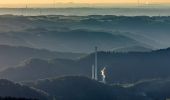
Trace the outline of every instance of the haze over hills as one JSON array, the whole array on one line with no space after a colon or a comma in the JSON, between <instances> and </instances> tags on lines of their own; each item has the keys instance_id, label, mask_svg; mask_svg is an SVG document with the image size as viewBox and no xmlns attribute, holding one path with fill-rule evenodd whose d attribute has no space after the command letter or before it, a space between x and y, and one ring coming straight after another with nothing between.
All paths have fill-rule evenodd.
<instances>
[{"instance_id":1,"label":"haze over hills","mask_svg":"<svg viewBox=\"0 0 170 100\"><path fill-rule=\"evenodd\" d=\"M155 16L151 17L145 16L124 16L102 15L98 15L78 16L75 14L74 16L58 15L36 16L22 16L6 15L0 16L0 79L0 97L10 96L19 98L22 97L26 98L33 97L37 98L40 100L50 100L54 99L61 100L120 100L165 100L170 97L169 93L170 63L169 61L170 57L170 33L170 17L166 16ZM98 80L91 80L92 70L97 69L92 69L92 65L94 65L95 59L94 47L98 46L99 50L97 53L98 65ZM106 77L106 84L101 83L102 77L104 73ZM63 9L58 9L58 11L64 12L67 8ZM100 72L105 66L105 71ZM82 7L79 12L85 9ZM86 10L90 10L92 8L86 8ZM71 8L70 11L71 11L76 8ZM93 9L93 12L98 9ZM10 80L15 82L8 81Z\"/></svg>"},{"instance_id":2,"label":"haze over hills","mask_svg":"<svg viewBox=\"0 0 170 100\"><path fill-rule=\"evenodd\" d=\"M152 4L142 5L144 4L132 6L132 5L125 4L125 6L123 5L116 4L116 6L114 6L110 5L110 7L106 7L102 5L100 7L100 5L95 7L94 4L82 7L78 6L77 7L75 6L62 7L61 8L62 4L59 5L54 7L54 4L48 8L39 8L33 7L33 8L29 6L29 8L27 5L27 9L25 9L26 5L25 4L21 7L23 8L14 8L13 5L10 5L3 8L0 8L0 15L20 15L29 16L54 15L62 15L71 16L69 15L76 16L80 16L97 15L105 15L130 16L169 16L169 8L170 10L169 4L162 5ZM37 5L32 5L35 6Z\"/></svg>"},{"instance_id":3,"label":"haze over hills","mask_svg":"<svg viewBox=\"0 0 170 100\"><path fill-rule=\"evenodd\" d=\"M158 17L136 16L132 17L122 16L117 16L107 15L103 16L99 15L83 16L43 16L15 16L6 15L0 16L0 20L4 24L0 24L1 28L0 37L0 43L4 45L23 46L43 49L47 49L55 51L70 52L79 52L88 53L93 51L94 46L99 46L101 50L107 51L112 50L115 48L121 48L129 46L139 46L144 48L148 48L152 50L169 47L169 37L170 37L168 33L170 32L169 27L170 17Z\"/></svg>"},{"instance_id":4,"label":"haze over hills","mask_svg":"<svg viewBox=\"0 0 170 100\"><path fill-rule=\"evenodd\" d=\"M1 70L6 68L11 67L17 66L21 64L22 64L23 61L33 58L38 58L46 60L51 59L59 58L72 59L79 59L81 57L85 56L86 54L75 53L61 52L56 52L43 49L38 49L26 47L16 46L0 45L0 68Z\"/></svg>"},{"instance_id":5,"label":"haze over hills","mask_svg":"<svg viewBox=\"0 0 170 100\"><path fill-rule=\"evenodd\" d=\"M152 49L145 47L135 46L132 46L128 47L121 47L123 48L119 47L121 48L116 48L112 51L119 52L126 52L124 53L131 52L147 52L152 51Z\"/></svg>"},{"instance_id":6,"label":"haze over hills","mask_svg":"<svg viewBox=\"0 0 170 100\"><path fill-rule=\"evenodd\" d=\"M116 6L111 4L97 4L91 5L84 3L78 5L72 2L68 3L65 8L63 3L57 4L55 0L53 0L53 5L49 4L40 5L32 5L30 0L26 0L27 4L23 4L22 8L0 8L0 99L27 100L31 99L40 100L169 100L170 96L170 46L170 9L169 4L162 4L158 5L153 2L146 0L135 1L136 3L132 5L128 4L122 5L116 4ZM49 8L33 8L33 6L45 6ZM89 1L93 3L97 1ZM18 0L14 0L9 3L13 2Z\"/></svg>"},{"instance_id":7,"label":"haze over hills","mask_svg":"<svg viewBox=\"0 0 170 100\"><path fill-rule=\"evenodd\" d=\"M35 38L35 40L32 40L32 41L35 41L34 44L36 47L39 47L42 48L45 45L47 48L51 48L52 50L65 51L66 53L67 51L73 51L73 52L83 52L83 53L88 53L93 51L93 49L95 46L100 46L101 47L101 50L109 50L113 48L118 46L126 46L126 45L142 45L142 43L139 42L130 38L117 34L115 36L114 34L111 34L106 32L100 32L100 31L89 31L89 30L69 30L69 31L60 32L60 31L58 32L58 31L52 31L51 33L50 31L46 31L46 32L44 31L43 34L40 37L39 39ZM43 40L47 40L44 42ZM51 44L51 45L48 45L48 44ZM33 37L32 39L34 39ZM40 43L38 41L40 41ZM145 44L143 44L145 46ZM56 46L54 46L55 44ZM33 33L34 31L32 32ZM28 34L29 34L30 32Z\"/></svg>"},{"instance_id":8,"label":"haze over hills","mask_svg":"<svg viewBox=\"0 0 170 100\"><path fill-rule=\"evenodd\" d=\"M110 83L124 83L140 81L141 80L163 78L167 78L170 76L169 71L169 62L170 54L170 50L169 48L167 49L160 50L148 52L133 52L125 53L103 52L99 52L98 55L98 66L100 71L103 67L107 67L107 82ZM28 61L27 61L22 65L18 67L12 68L7 69L0 72L0 76L1 78L5 78L16 81L27 81L41 79L59 76L79 75L91 77L91 67L94 63L94 54L85 57L77 60L58 59L50 60L32 59ZM98 72L99 76L100 72Z\"/></svg>"}]
</instances>

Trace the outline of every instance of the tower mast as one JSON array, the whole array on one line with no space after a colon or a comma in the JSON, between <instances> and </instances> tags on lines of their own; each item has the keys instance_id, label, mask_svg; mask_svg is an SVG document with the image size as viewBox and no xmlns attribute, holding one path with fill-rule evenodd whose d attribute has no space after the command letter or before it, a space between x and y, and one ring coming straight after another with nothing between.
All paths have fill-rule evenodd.
<instances>
[{"instance_id":1,"label":"tower mast","mask_svg":"<svg viewBox=\"0 0 170 100\"><path fill-rule=\"evenodd\" d=\"M95 67L96 66L92 65L92 79L95 79Z\"/></svg>"},{"instance_id":2,"label":"tower mast","mask_svg":"<svg viewBox=\"0 0 170 100\"><path fill-rule=\"evenodd\" d=\"M95 50L95 80L98 80L98 66L97 63L98 65L97 58L97 49L98 49L96 45Z\"/></svg>"}]
</instances>

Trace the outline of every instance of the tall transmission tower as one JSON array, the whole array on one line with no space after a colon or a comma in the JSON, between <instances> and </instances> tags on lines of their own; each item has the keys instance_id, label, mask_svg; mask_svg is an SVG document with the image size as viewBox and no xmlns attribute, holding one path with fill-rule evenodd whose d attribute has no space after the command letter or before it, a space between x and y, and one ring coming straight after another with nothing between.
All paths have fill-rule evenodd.
<instances>
[{"instance_id":1,"label":"tall transmission tower","mask_svg":"<svg viewBox=\"0 0 170 100\"><path fill-rule=\"evenodd\" d=\"M97 56L97 51L98 47L96 45L95 50L95 80L98 80L98 64L97 59L98 61Z\"/></svg>"},{"instance_id":2,"label":"tall transmission tower","mask_svg":"<svg viewBox=\"0 0 170 100\"><path fill-rule=\"evenodd\" d=\"M92 65L92 79L95 79L95 67L96 66Z\"/></svg>"},{"instance_id":3,"label":"tall transmission tower","mask_svg":"<svg viewBox=\"0 0 170 100\"><path fill-rule=\"evenodd\" d=\"M95 49L94 58L94 65L92 65L92 79L96 80L97 82L98 80L98 67L97 63L98 65L97 58L97 49L98 49L96 45Z\"/></svg>"}]
</instances>

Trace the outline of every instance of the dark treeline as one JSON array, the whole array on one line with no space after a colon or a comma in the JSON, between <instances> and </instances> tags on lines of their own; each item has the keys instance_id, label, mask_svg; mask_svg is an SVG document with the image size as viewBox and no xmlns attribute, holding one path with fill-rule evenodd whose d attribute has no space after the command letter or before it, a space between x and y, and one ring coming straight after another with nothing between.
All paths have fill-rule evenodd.
<instances>
[{"instance_id":1,"label":"dark treeline","mask_svg":"<svg viewBox=\"0 0 170 100\"><path fill-rule=\"evenodd\" d=\"M25 98L21 98L11 97L0 97L0 100L39 100L37 99Z\"/></svg>"}]
</instances>

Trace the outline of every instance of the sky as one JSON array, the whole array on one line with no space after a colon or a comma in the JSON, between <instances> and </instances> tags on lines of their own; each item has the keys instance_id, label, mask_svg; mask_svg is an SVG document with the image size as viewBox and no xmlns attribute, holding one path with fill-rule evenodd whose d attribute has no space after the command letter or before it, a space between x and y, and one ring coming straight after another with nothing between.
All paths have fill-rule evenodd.
<instances>
[{"instance_id":1,"label":"sky","mask_svg":"<svg viewBox=\"0 0 170 100\"><path fill-rule=\"evenodd\" d=\"M130 6L141 4L168 4L169 7L170 1L170 0L0 0L0 8L25 8L26 6L32 8L30 7L34 8L39 7L44 8L48 7L47 8L54 6L52 7L60 7L58 8L63 7L90 7L99 6L110 7L110 4L112 8L113 4L116 4L113 6L119 6L121 5L116 5L118 4L122 4L124 5L120 7L129 7L129 5L126 4L130 4Z\"/></svg>"},{"instance_id":2,"label":"sky","mask_svg":"<svg viewBox=\"0 0 170 100\"><path fill-rule=\"evenodd\" d=\"M138 1L138 0L0 0L0 4L26 4L24 3L29 2L31 4L47 4L47 3L49 4L54 2L55 1L55 2L66 3L71 3L69 2L78 3L137 3ZM139 0L141 2L158 3L170 3L170 0Z\"/></svg>"}]
</instances>

